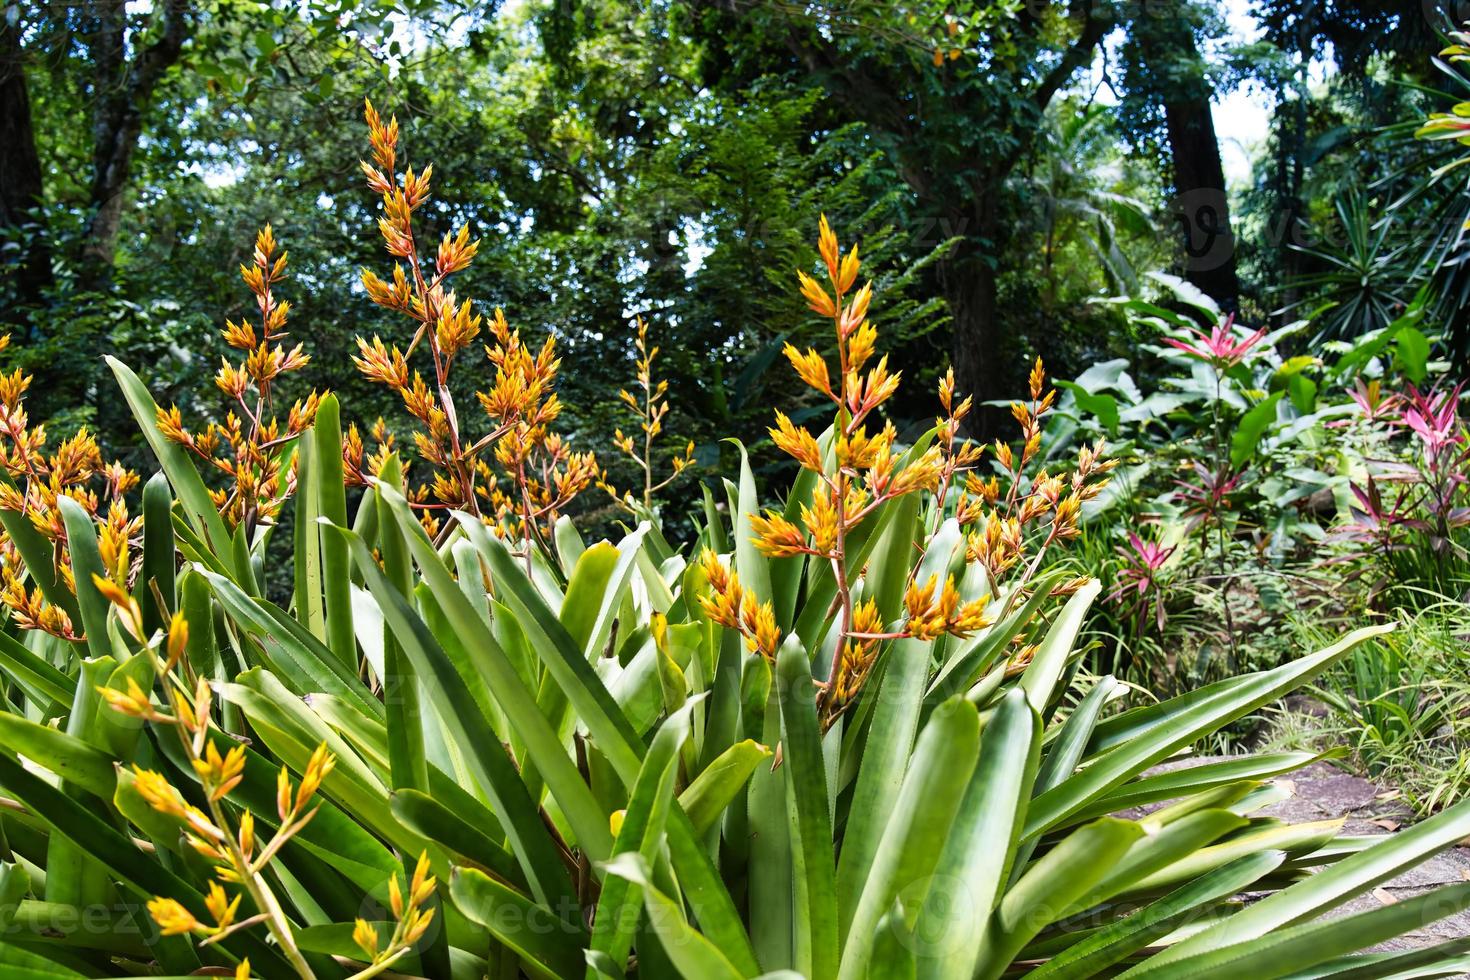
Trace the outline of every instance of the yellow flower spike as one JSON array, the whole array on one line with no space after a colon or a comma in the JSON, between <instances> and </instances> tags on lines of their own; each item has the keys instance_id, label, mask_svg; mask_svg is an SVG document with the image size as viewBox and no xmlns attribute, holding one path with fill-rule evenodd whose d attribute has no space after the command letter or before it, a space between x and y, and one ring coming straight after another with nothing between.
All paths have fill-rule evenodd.
<instances>
[{"instance_id":1,"label":"yellow flower spike","mask_svg":"<svg viewBox=\"0 0 1470 980\"><path fill-rule=\"evenodd\" d=\"M239 893L232 900L217 882L211 880L205 900L206 907L215 920L217 930L227 929L234 921L243 893Z\"/></svg>"},{"instance_id":2,"label":"yellow flower spike","mask_svg":"<svg viewBox=\"0 0 1470 980\"><path fill-rule=\"evenodd\" d=\"M610 832L615 839L620 833L626 817L626 809L620 809L612 812L609 816L609 828Z\"/></svg>"},{"instance_id":3,"label":"yellow flower spike","mask_svg":"<svg viewBox=\"0 0 1470 980\"><path fill-rule=\"evenodd\" d=\"M157 896L147 903L148 912L159 926L163 936L185 935L204 929L194 915L174 899Z\"/></svg>"},{"instance_id":4,"label":"yellow flower spike","mask_svg":"<svg viewBox=\"0 0 1470 980\"><path fill-rule=\"evenodd\" d=\"M197 680L194 696L194 710L197 720L196 732L201 735L207 730L211 716L212 704L212 687L207 679L201 675Z\"/></svg>"},{"instance_id":5,"label":"yellow flower spike","mask_svg":"<svg viewBox=\"0 0 1470 980\"><path fill-rule=\"evenodd\" d=\"M822 453L815 438L805 427L796 427L784 413L776 411L777 427L768 428L768 432L776 446L797 461L802 467L818 473L822 472Z\"/></svg>"},{"instance_id":6,"label":"yellow flower spike","mask_svg":"<svg viewBox=\"0 0 1470 980\"><path fill-rule=\"evenodd\" d=\"M418 859L410 889L409 903L413 906L421 906L433 893L436 886L436 878L429 874L430 868L427 851L423 851Z\"/></svg>"},{"instance_id":7,"label":"yellow flower spike","mask_svg":"<svg viewBox=\"0 0 1470 980\"><path fill-rule=\"evenodd\" d=\"M838 291L844 293L848 291L855 280L860 267L859 252L858 246L854 244L849 252L842 260L836 280Z\"/></svg>"},{"instance_id":8,"label":"yellow flower spike","mask_svg":"<svg viewBox=\"0 0 1470 980\"><path fill-rule=\"evenodd\" d=\"M144 800L154 809L167 815L182 818L186 816L185 804L177 789L161 774L155 771L143 769L134 763L135 787Z\"/></svg>"},{"instance_id":9,"label":"yellow flower spike","mask_svg":"<svg viewBox=\"0 0 1470 980\"><path fill-rule=\"evenodd\" d=\"M801 294L812 310L822 316L831 317L836 315L837 311L836 303L823 287L815 280L798 269L797 273L800 286Z\"/></svg>"},{"instance_id":10,"label":"yellow flower spike","mask_svg":"<svg viewBox=\"0 0 1470 980\"><path fill-rule=\"evenodd\" d=\"M204 838L194 834L187 834L186 843L198 853L208 860L217 862L224 861L226 857L223 851L214 844Z\"/></svg>"},{"instance_id":11,"label":"yellow flower spike","mask_svg":"<svg viewBox=\"0 0 1470 980\"><path fill-rule=\"evenodd\" d=\"M831 396L833 395L827 363L816 350L809 348L803 353L790 343L786 343L783 352L803 382L814 389Z\"/></svg>"},{"instance_id":12,"label":"yellow flower spike","mask_svg":"<svg viewBox=\"0 0 1470 980\"><path fill-rule=\"evenodd\" d=\"M251 859L255 845L255 833L253 813L247 809L242 812L239 822L238 839L239 849L247 861Z\"/></svg>"},{"instance_id":13,"label":"yellow flower spike","mask_svg":"<svg viewBox=\"0 0 1470 980\"><path fill-rule=\"evenodd\" d=\"M417 910L412 915L409 926L405 931L404 940L406 944L411 945L417 942L427 930L435 915L435 909Z\"/></svg>"},{"instance_id":14,"label":"yellow flower spike","mask_svg":"<svg viewBox=\"0 0 1470 980\"><path fill-rule=\"evenodd\" d=\"M189 633L188 623L181 611L176 611L172 616L169 626L166 645L167 663L168 670L172 670L182 658L187 648Z\"/></svg>"},{"instance_id":15,"label":"yellow flower spike","mask_svg":"<svg viewBox=\"0 0 1470 980\"><path fill-rule=\"evenodd\" d=\"M759 654L769 661L773 661L779 645L780 632L776 625L773 606L770 602L758 603L753 594L747 593L742 604L742 613L743 627L747 637L747 644L750 650Z\"/></svg>"},{"instance_id":16,"label":"yellow flower spike","mask_svg":"<svg viewBox=\"0 0 1470 980\"><path fill-rule=\"evenodd\" d=\"M94 587L117 609L120 621L132 636L140 642L145 642L141 609L135 599L121 587L112 581L94 573L92 579Z\"/></svg>"},{"instance_id":17,"label":"yellow flower spike","mask_svg":"<svg viewBox=\"0 0 1470 980\"><path fill-rule=\"evenodd\" d=\"M284 821L288 818L291 812L291 785L287 768L283 765L278 773L277 782L277 808L279 818Z\"/></svg>"},{"instance_id":18,"label":"yellow flower spike","mask_svg":"<svg viewBox=\"0 0 1470 980\"><path fill-rule=\"evenodd\" d=\"M390 908L395 919L402 919L404 912L404 902L398 878L396 874L389 878L389 886Z\"/></svg>"},{"instance_id":19,"label":"yellow flower spike","mask_svg":"<svg viewBox=\"0 0 1470 980\"><path fill-rule=\"evenodd\" d=\"M234 975L235 980L251 980L251 969L248 957L243 959L237 966Z\"/></svg>"},{"instance_id":20,"label":"yellow flower spike","mask_svg":"<svg viewBox=\"0 0 1470 980\"><path fill-rule=\"evenodd\" d=\"M819 236L818 247L819 253L827 268L829 277L835 285L839 280L839 248L838 241L824 213L819 217Z\"/></svg>"},{"instance_id":21,"label":"yellow flower spike","mask_svg":"<svg viewBox=\"0 0 1470 980\"><path fill-rule=\"evenodd\" d=\"M300 813L315 794L325 778L335 767L335 758L328 750L325 740L314 751L308 762L306 769L296 793L294 812Z\"/></svg>"},{"instance_id":22,"label":"yellow flower spike","mask_svg":"<svg viewBox=\"0 0 1470 980\"><path fill-rule=\"evenodd\" d=\"M102 685L96 686L98 692L112 709L131 717L160 722L171 722L175 720L172 716L159 712L152 702L149 694L131 677L127 677L127 691L122 691Z\"/></svg>"},{"instance_id":23,"label":"yellow flower spike","mask_svg":"<svg viewBox=\"0 0 1470 980\"><path fill-rule=\"evenodd\" d=\"M752 540L760 551L768 557L787 557L810 552L803 534L799 529L782 515L773 511L763 515L751 515L751 526L755 534Z\"/></svg>"},{"instance_id":24,"label":"yellow flower spike","mask_svg":"<svg viewBox=\"0 0 1470 980\"><path fill-rule=\"evenodd\" d=\"M370 961L376 961L380 944L380 938L376 929L372 924L360 918L355 920L352 938L355 945L364 952Z\"/></svg>"},{"instance_id":25,"label":"yellow flower spike","mask_svg":"<svg viewBox=\"0 0 1470 980\"><path fill-rule=\"evenodd\" d=\"M180 724L188 731L193 732L198 730L198 720L194 710L186 699L183 691L175 685L175 702Z\"/></svg>"},{"instance_id":26,"label":"yellow flower spike","mask_svg":"<svg viewBox=\"0 0 1470 980\"><path fill-rule=\"evenodd\" d=\"M837 509L830 492L819 490L814 496L812 505L802 504L801 509L802 520L812 538L812 548L819 554L830 554L835 546L838 527Z\"/></svg>"}]
</instances>

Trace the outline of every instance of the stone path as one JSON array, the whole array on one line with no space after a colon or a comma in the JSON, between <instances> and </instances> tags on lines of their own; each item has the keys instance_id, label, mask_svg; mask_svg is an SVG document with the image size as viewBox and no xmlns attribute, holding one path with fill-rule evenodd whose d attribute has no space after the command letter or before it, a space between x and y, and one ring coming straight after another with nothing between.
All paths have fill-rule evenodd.
<instances>
[{"instance_id":1,"label":"stone path","mask_svg":"<svg viewBox=\"0 0 1470 980\"><path fill-rule=\"evenodd\" d=\"M1343 832L1349 835L1388 834L1410 821L1410 812L1390 794L1368 780L1347 773L1327 763L1317 763L1280 778L1276 782L1292 784L1294 796L1256 813L1293 822L1300 822L1347 817ZM1443 884L1470 882L1470 847L1452 847L1414 869L1343 906L1336 914L1364 911L1393 900L1410 897ZM1383 945L1382 949L1398 949L1426 945L1470 935L1470 912L1462 912L1429 924L1426 928Z\"/></svg>"}]
</instances>

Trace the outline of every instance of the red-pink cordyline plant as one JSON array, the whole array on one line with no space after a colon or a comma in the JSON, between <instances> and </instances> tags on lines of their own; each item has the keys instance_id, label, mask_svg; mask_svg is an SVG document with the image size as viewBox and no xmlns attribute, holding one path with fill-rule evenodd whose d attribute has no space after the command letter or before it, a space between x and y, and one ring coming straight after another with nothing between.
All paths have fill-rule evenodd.
<instances>
[{"instance_id":1,"label":"red-pink cordyline plant","mask_svg":"<svg viewBox=\"0 0 1470 980\"><path fill-rule=\"evenodd\" d=\"M1394 556L1414 549L1416 538L1423 541L1441 573L1446 560L1465 551L1454 539L1455 532L1470 525L1470 442L1458 410L1463 385L1422 391L1410 384L1402 393L1388 395L1360 383L1350 394L1359 409L1363 420L1389 437L1405 437L1406 453L1399 459L1369 459L1366 479L1350 486L1354 499L1349 520L1334 531L1336 537L1358 544L1363 551L1379 559L1391 574ZM1390 581L1387 573L1373 587L1375 593Z\"/></svg>"},{"instance_id":2,"label":"red-pink cordyline plant","mask_svg":"<svg viewBox=\"0 0 1470 980\"><path fill-rule=\"evenodd\" d=\"M1265 327L1241 338L1234 329L1234 314L1232 313L1206 333L1199 330L1190 330L1195 339L1194 343L1172 338L1164 338L1165 343L1195 358L1209 363L1219 371L1223 371L1243 362L1248 354L1266 335Z\"/></svg>"},{"instance_id":3,"label":"red-pink cordyline plant","mask_svg":"<svg viewBox=\"0 0 1470 980\"><path fill-rule=\"evenodd\" d=\"M1159 632L1163 631L1166 620L1163 573L1164 566L1177 549L1177 546L1164 547L1158 542L1145 540L1131 531L1128 535L1129 547L1118 547L1117 551L1124 563L1118 573L1116 589L1108 596L1110 602L1128 604L1137 628L1141 631L1145 622L1152 618Z\"/></svg>"}]
</instances>

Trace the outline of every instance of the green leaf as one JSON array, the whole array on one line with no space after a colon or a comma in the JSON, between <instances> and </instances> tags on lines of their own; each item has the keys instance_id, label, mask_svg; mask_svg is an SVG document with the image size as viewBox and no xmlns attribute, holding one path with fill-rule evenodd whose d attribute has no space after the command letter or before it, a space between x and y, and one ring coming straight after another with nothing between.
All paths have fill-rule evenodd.
<instances>
[{"instance_id":1,"label":"green leaf","mask_svg":"<svg viewBox=\"0 0 1470 980\"><path fill-rule=\"evenodd\" d=\"M1246 856L1199 877L1155 902L1107 925L1041 965L1028 976L1034 980L1081 980L1093 976L1173 931L1192 913L1196 914L1236 894L1280 866L1286 856L1284 852L1267 850Z\"/></svg>"},{"instance_id":2,"label":"green leaf","mask_svg":"<svg viewBox=\"0 0 1470 980\"><path fill-rule=\"evenodd\" d=\"M60 709L70 705L74 696L76 682L7 633L0 631L0 671L26 689L28 696L36 700L39 706L45 708L47 700Z\"/></svg>"},{"instance_id":3,"label":"green leaf","mask_svg":"<svg viewBox=\"0 0 1470 980\"><path fill-rule=\"evenodd\" d=\"M1304 922L1401 873L1470 834L1470 801L1463 802L1396 834L1375 845L1343 859L1301 881L1271 895L1217 925L1196 934L1160 954L1159 963L1172 963L1205 951L1252 941Z\"/></svg>"},{"instance_id":4,"label":"green leaf","mask_svg":"<svg viewBox=\"0 0 1470 980\"><path fill-rule=\"evenodd\" d=\"M932 642L907 637L892 644L868 686L874 705L851 802L837 877L839 921L845 938L890 816L888 802L899 793L923 709L924 693L933 647ZM963 547L963 536L956 520L946 520L932 538L914 579L921 583L942 575L956 549Z\"/></svg>"},{"instance_id":5,"label":"green leaf","mask_svg":"<svg viewBox=\"0 0 1470 980\"><path fill-rule=\"evenodd\" d=\"M1394 343L1396 364L1402 373L1414 384L1421 384L1427 376L1427 367L1430 350L1429 341L1423 333L1414 327L1405 324L1396 331Z\"/></svg>"},{"instance_id":6,"label":"green leaf","mask_svg":"<svg viewBox=\"0 0 1470 980\"><path fill-rule=\"evenodd\" d=\"M522 888L526 886L525 876L513 855L480 828L472 825L460 815L431 796L412 789L398 789L390 796L390 804L394 815L408 827L428 839L433 840L466 862L471 862L483 870L500 877L513 887Z\"/></svg>"},{"instance_id":7,"label":"green leaf","mask_svg":"<svg viewBox=\"0 0 1470 980\"><path fill-rule=\"evenodd\" d=\"M57 497L57 505L65 524L77 599L85 632L89 653L95 658L112 656L112 645L108 635L107 624L111 604L98 590L93 581L93 574L105 579L111 578L103 564L99 551L95 526L91 516L73 498L64 495Z\"/></svg>"},{"instance_id":8,"label":"green leaf","mask_svg":"<svg viewBox=\"0 0 1470 980\"><path fill-rule=\"evenodd\" d=\"M490 931L493 936L520 956L522 964L536 976L569 980L583 976L585 968L582 950L588 946L590 938L579 923L569 921L477 870L469 868L455 868L451 874L449 893L455 905L466 917Z\"/></svg>"},{"instance_id":9,"label":"green leaf","mask_svg":"<svg viewBox=\"0 0 1470 980\"><path fill-rule=\"evenodd\" d=\"M1109 394L1101 392L1095 393L1089 392L1074 382L1057 380L1055 385L1072 393L1079 411L1083 415L1095 417L1112 436L1117 434L1120 421L1120 413L1116 398Z\"/></svg>"},{"instance_id":10,"label":"green leaf","mask_svg":"<svg viewBox=\"0 0 1470 980\"><path fill-rule=\"evenodd\" d=\"M173 496L165 475L159 471L145 484L143 494L143 561L135 596L143 609L145 630L150 633L167 626L168 615L176 608L177 601L175 584L176 564L176 551L172 517ZM162 597L166 607L160 610L154 588Z\"/></svg>"},{"instance_id":11,"label":"green leaf","mask_svg":"<svg viewBox=\"0 0 1470 980\"><path fill-rule=\"evenodd\" d=\"M183 448L164 437L156 422L158 407L146 388L133 371L116 358L106 356L137 424L172 485L190 520L198 531L206 536L215 554L226 562L232 561L232 546L231 537L216 509L208 490ZM234 573L239 576L243 571L235 567Z\"/></svg>"},{"instance_id":12,"label":"green leaf","mask_svg":"<svg viewBox=\"0 0 1470 980\"><path fill-rule=\"evenodd\" d=\"M975 972L992 909L1007 877L1030 796L1030 784L1035 775L1040 744L1040 720L1021 689L1015 687L1006 694L981 734L978 758L942 850L938 867L945 869L945 887L932 886L917 919L915 934L926 937L927 945L918 965L918 976L938 980L968 980Z\"/></svg>"},{"instance_id":13,"label":"green leaf","mask_svg":"<svg viewBox=\"0 0 1470 980\"><path fill-rule=\"evenodd\" d=\"M1273 700L1335 664L1360 642L1391 631L1392 625L1360 628L1323 650L1269 671L1246 675L1168 701L1124 713L1098 726L1093 741L1112 748L1098 753L1082 770L1032 801L1024 836L1031 837L1056 827L1117 786L1201 737Z\"/></svg>"},{"instance_id":14,"label":"green leaf","mask_svg":"<svg viewBox=\"0 0 1470 980\"><path fill-rule=\"evenodd\" d=\"M1284 393L1279 391L1269 395L1254 405L1240 418L1231 443L1231 464L1238 468L1253 458L1262 439L1277 417L1277 405Z\"/></svg>"},{"instance_id":15,"label":"green leaf","mask_svg":"<svg viewBox=\"0 0 1470 980\"><path fill-rule=\"evenodd\" d=\"M1178 955L1177 946L1166 963L1156 956L1120 976L1142 980L1230 980L1244 976L1272 980L1332 959L1345 953L1380 943L1470 907L1470 884L1455 884L1358 914L1276 930L1229 946L1198 946L1190 956Z\"/></svg>"},{"instance_id":16,"label":"green leaf","mask_svg":"<svg viewBox=\"0 0 1470 980\"><path fill-rule=\"evenodd\" d=\"M1095 579L1090 581L1070 597L1056 618L1023 674L1019 683L1033 709L1044 716L1057 685L1074 656L1081 652L1075 649L1075 641L1091 605L1101 589L1101 583Z\"/></svg>"},{"instance_id":17,"label":"green leaf","mask_svg":"<svg viewBox=\"0 0 1470 980\"><path fill-rule=\"evenodd\" d=\"M536 898L551 903L572 893L567 873L540 817L539 811L483 713L478 708L459 672L473 670L469 664L453 663L397 590L388 581L359 535L342 529L336 531L346 536L358 567L390 625L422 676L431 680L429 687L437 712L465 750L465 759L482 790L489 795ZM528 711L534 713L534 700L490 639L479 662L512 722ZM537 716L538 725L527 725L539 751L547 738L558 755L562 752L544 719ZM596 812L593 800L593 815L606 830L605 818ZM575 800L566 800L562 805L575 812Z\"/></svg>"},{"instance_id":18,"label":"green leaf","mask_svg":"<svg viewBox=\"0 0 1470 980\"><path fill-rule=\"evenodd\" d=\"M985 980L1000 976L1025 944L1046 926L1080 910L1076 907L1106 877L1145 832L1137 822L1104 817L1074 831L1034 863L1000 901L984 933L976 976Z\"/></svg>"},{"instance_id":19,"label":"green leaf","mask_svg":"<svg viewBox=\"0 0 1470 980\"><path fill-rule=\"evenodd\" d=\"M382 720L385 709L380 701L369 693L358 676L313 635L273 603L249 595L232 581L201 566L196 566L192 571L208 582L215 596L237 626L258 636L269 655L272 670L297 685L299 694L328 693L352 702L370 716Z\"/></svg>"},{"instance_id":20,"label":"green leaf","mask_svg":"<svg viewBox=\"0 0 1470 980\"><path fill-rule=\"evenodd\" d=\"M115 789L114 760L106 753L75 735L33 722L9 712L0 711L0 746L9 752L21 755L65 780L103 799L110 799Z\"/></svg>"},{"instance_id":21,"label":"green leaf","mask_svg":"<svg viewBox=\"0 0 1470 980\"><path fill-rule=\"evenodd\" d=\"M737 980L747 975L737 968L720 948L689 924L680 905L669 898L655 886L641 857L633 852L619 855L605 866L609 874L625 878L641 887L646 911L653 929L659 938L666 954L681 976L709 980Z\"/></svg>"},{"instance_id":22,"label":"green leaf","mask_svg":"<svg viewBox=\"0 0 1470 980\"><path fill-rule=\"evenodd\" d=\"M649 864L655 862L661 852L665 825L672 801L679 749L689 736L692 702L670 716L656 733L634 786L614 848L615 854L636 854ZM639 886L625 877L605 876L593 923L592 950L606 955L615 965L625 962L631 948L641 902Z\"/></svg>"},{"instance_id":23,"label":"green leaf","mask_svg":"<svg viewBox=\"0 0 1470 980\"><path fill-rule=\"evenodd\" d=\"M808 656L798 639L789 636L778 652L777 669L783 750L792 821L791 850L793 860L797 903L795 938L796 969L814 980L826 980L838 974L838 926L835 893L835 859L827 778Z\"/></svg>"},{"instance_id":24,"label":"green leaf","mask_svg":"<svg viewBox=\"0 0 1470 980\"><path fill-rule=\"evenodd\" d=\"M697 834L702 834L717 823L727 807L738 797L756 768L772 756L771 749L752 740L747 739L733 745L711 761L678 797L679 806L688 816Z\"/></svg>"},{"instance_id":25,"label":"green leaf","mask_svg":"<svg viewBox=\"0 0 1470 980\"><path fill-rule=\"evenodd\" d=\"M293 499L294 518L293 527L293 592L292 607L296 620L320 641L326 637L322 596L323 577L319 531L317 526L318 500L316 485L320 478L316 471L316 455L313 441L309 438L301 438L296 458L298 489Z\"/></svg>"},{"instance_id":26,"label":"green leaf","mask_svg":"<svg viewBox=\"0 0 1470 980\"><path fill-rule=\"evenodd\" d=\"M936 709L920 735L901 788L891 806L892 811L847 932L842 957L841 977L857 979L870 975L872 943L883 918L898 900L908 919L917 919L940 870L939 860L957 815L979 751L980 729L977 708L958 695Z\"/></svg>"}]
</instances>

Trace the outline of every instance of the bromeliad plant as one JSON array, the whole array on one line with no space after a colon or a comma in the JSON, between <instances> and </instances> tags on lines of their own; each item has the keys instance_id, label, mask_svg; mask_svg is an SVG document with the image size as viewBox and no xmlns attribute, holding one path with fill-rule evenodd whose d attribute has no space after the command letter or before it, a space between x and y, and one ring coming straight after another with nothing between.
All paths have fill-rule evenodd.
<instances>
[{"instance_id":1,"label":"bromeliad plant","mask_svg":"<svg viewBox=\"0 0 1470 980\"><path fill-rule=\"evenodd\" d=\"M1190 977L1388 975L1412 969L1464 970L1464 944L1385 954L1354 952L1470 904L1465 884L1337 920L1326 913L1470 833L1470 807L1455 807L1389 839L1339 838L1340 820L1290 826L1259 813L1289 790L1269 780L1314 759L1305 752L1244 756L1159 773L1153 767L1327 669L1377 629L1364 630L1275 670L1235 677L1174 700L1119 711L1124 685L1081 673L1078 635L1098 584L1063 581L1036 559L1071 535L1076 513L1106 468L1097 451L1044 473L1040 418L1051 403L1038 372L1018 449L997 447L990 476L957 433L968 404L945 385L936 430L905 446L877 414L897 383L880 358L856 259L824 227L820 247L829 282L803 289L835 326L837 377L817 351L790 353L800 373L835 403L832 427L813 434L778 415L776 436L804 465L781 511L764 511L748 464L726 486L726 513L707 495L693 562L644 522L618 542L585 543L565 516L542 539L511 534L467 495L439 502L433 528L391 472L370 480L354 515L345 504L333 400L298 440L294 594L285 608L260 595L255 583L269 539L228 528L186 450L159 431L156 406L130 369L111 363L126 399L165 475L145 491L142 563L122 582L107 577L86 509L59 497L85 640L1 631L0 806L0 960L8 974L42 977L214 974L321 977L752 977L789 971L810 977ZM11 567L20 578L56 576L49 555Z\"/></svg>"},{"instance_id":2,"label":"bromeliad plant","mask_svg":"<svg viewBox=\"0 0 1470 980\"><path fill-rule=\"evenodd\" d=\"M369 101L364 104L374 163L360 163L370 189L382 197L383 216L378 226L388 252L396 259L390 282L364 269L361 282L373 303L408 317L416 326L406 349L359 337L355 364L366 377L395 391L419 426L413 437L419 456L431 469L432 479L410 493L432 534L445 528L440 516L455 509L493 516L501 533L521 538L524 554L554 525L561 510L599 475L594 454L573 452L550 427L561 412L553 384L560 364L550 335L538 352L527 348L498 307L489 322L490 342L483 349L494 371L492 387L474 393L493 428L472 442L463 431L449 382L455 361L482 335L482 317L445 286L450 277L470 266L479 249L466 226L441 238L432 268L420 254L413 217L430 199L431 164L417 175L411 167L398 173L398 123L395 116L385 123ZM408 360L422 345L434 372L432 386ZM498 475L485 457L487 449L502 472Z\"/></svg>"},{"instance_id":3,"label":"bromeliad plant","mask_svg":"<svg viewBox=\"0 0 1470 980\"><path fill-rule=\"evenodd\" d=\"M275 297L275 286L286 277L287 253L276 254L277 243L268 224L257 235L251 265L241 264L240 274L255 299L259 315L258 329L246 319L227 321L222 335L229 346L243 353L237 364L224 357L214 382L231 401L223 422L209 422L197 434L187 430L177 405L158 412L158 429L228 479L229 487L211 490L215 507L230 527L241 527L248 536L259 524L271 524L294 489L293 443L314 421L321 400L315 391L291 406L284 424L275 416L272 389L282 376L303 369L310 361L300 342L289 349L284 343L290 303Z\"/></svg>"},{"instance_id":4,"label":"bromeliad plant","mask_svg":"<svg viewBox=\"0 0 1470 980\"><path fill-rule=\"evenodd\" d=\"M636 320L635 349L637 353L635 382L641 394L635 394L625 389L619 389L618 399L634 413L638 423L638 437L626 434L619 428L615 430L613 441L620 451L631 460L642 473L642 495L636 498L629 492L620 492L609 483L605 472L598 480L599 485L623 507L636 514L640 503L644 514L652 511L655 495L669 486L694 464L694 442L688 441L682 452L668 456L669 474L661 479L656 476L655 442L664 431L664 422L670 410L667 379L655 379L653 365L660 352L658 345L650 344L647 323L640 315Z\"/></svg>"}]
</instances>

